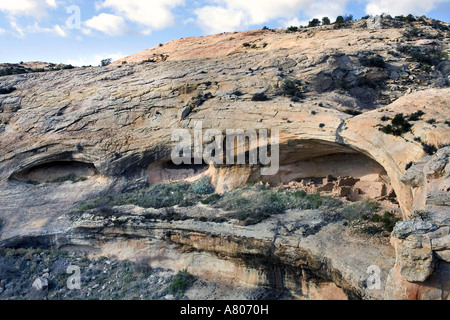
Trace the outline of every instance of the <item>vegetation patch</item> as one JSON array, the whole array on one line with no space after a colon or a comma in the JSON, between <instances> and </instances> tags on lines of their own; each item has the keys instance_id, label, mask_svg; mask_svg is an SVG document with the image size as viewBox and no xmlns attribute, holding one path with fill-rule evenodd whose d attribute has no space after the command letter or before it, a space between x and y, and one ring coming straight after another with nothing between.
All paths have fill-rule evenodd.
<instances>
[{"instance_id":1,"label":"vegetation patch","mask_svg":"<svg viewBox=\"0 0 450 320\"><path fill-rule=\"evenodd\" d=\"M393 213L386 211L385 211L382 217L379 214L375 213L370 217L369 221L374 222L381 222L383 230L390 232L392 232L397 222L401 221L401 219L397 218Z\"/></svg>"},{"instance_id":2,"label":"vegetation patch","mask_svg":"<svg viewBox=\"0 0 450 320\"><path fill-rule=\"evenodd\" d=\"M198 200L189 183L183 182L177 182L175 183L160 183L153 185L149 188L143 189L139 191L130 193L109 195L103 195L92 200L83 203L78 206L79 211L85 211L99 208L107 206L111 206L136 205L145 208L165 208L175 206L175 205L186 206L194 205Z\"/></svg>"},{"instance_id":3,"label":"vegetation patch","mask_svg":"<svg viewBox=\"0 0 450 320\"><path fill-rule=\"evenodd\" d=\"M65 182L70 181L73 183L82 182L82 181L86 181L89 178L83 177L81 175L81 177L74 174L70 174L65 176L57 178L47 181L49 183L61 183Z\"/></svg>"},{"instance_id":4,"label":"vegetation patch","mask_svg":"<svg viewBox=\"0 0 450 320\"><path fill-rule=\"evenodd\" d=\"M192 188L193 192L199 195L205 195L210 194L214 192L214 188L212 187L210 177L208 176L203 175L197 182L193 184Z\"/></svg>"},{"instance_id":5,"label":"vegetation patch","mask_svg":"<svg viewBox=\"0 0 450 320\"><path fill-rule=\"evenodd\" d=\"M183 270L178 272L178 273L174 278L169 286L168 290L170 294L174 295L177 298L181 298L189 287L195 282L195 277L186 270Z\"/></svg>"},{"instance_id":6,"label":"vegetation patch","mask_svg":"<svg viewBox=\"0 0 450 320\"><path fill-rule=\"evenodd\" d=\"M283 95L288 96L294 98L302 99L303 98L303 94L301 88L301 81L299 80L293 80L285 79L281 87Z\"/></svg>"},{"instance_id":7,"label":"vegetation patch","mask_svg":"<svg viewBox=\"0 0 450 320\"><path fill-rule=\"evenodd\" d=\"M269 100L266 94L264 93L257 93L252 97L252 101L267 101Z\"/></svg>"},{"instance_id":8,"label":"vegetation patch","mask_svg":"<svg viewBox=\"0 0 450 320\"><path fill-rule=\"evenodd\" d=\"M5 88L0 88L0 95L4 95L9 94L15 91L17 89L14 87L9 87Z\"/></svg>"},{"instance_id":9,"label":"vegetation patch","mask_svg":"<svg viewBox=\"0 0 450 320\"><path fill-rule=\"evenodd\" d=\"M386 134L391 134L395 136L400 136L410 131L412 127L412 126L405 118L403 114L397 114L391 122L392 123L384 126L381 126L379 130Z\"/></svg>"},{"instance_id":10,"label":"vegetation patch","mask_svg":"<svg viewBox=\"0 0 450 320\"><path fill-rule=\"evenodd\" d=\"M244 225L252 225L263 221L273 215L283 214L288 209L298 209L303 210L325 208L337 208L343 204L340 200L330 197L322 196L319 194L308 194L304 191L300 190L293 192L282 189L276 190L260 185L248 187L234 190L222 196L220 200L216 202L213 206L228 211L227 217L233 219L237 219Z\"/></svg>"},{"instance_id":11,"label":"vegetation patch","mask_svg":"<svg viewBox=\"0 0 450 320\"><path fill-rule=\"evenodd\" d=\"M356 202L345 206L340 215L345 219L349 221L354 221L362 219L366 220L367 218L371 217L374 213L378 211L379 207L378 203L370 199L367 199L362 201Z\"/></svg>"}]
</instances>

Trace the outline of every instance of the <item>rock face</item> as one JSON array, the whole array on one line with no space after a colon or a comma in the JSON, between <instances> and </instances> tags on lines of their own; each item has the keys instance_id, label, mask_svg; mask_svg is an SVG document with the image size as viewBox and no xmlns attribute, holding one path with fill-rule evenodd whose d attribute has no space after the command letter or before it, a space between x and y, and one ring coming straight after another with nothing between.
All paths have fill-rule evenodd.
<instances>
[{"instance_id":1,"label":"rock face","mask_svg":"<svg viewBox=\"0 0 450 320\"><path fill-rule=\"evenodd\" d=\"M141 188L160 181L181 180L195 181L203 174L209 175L218 194L260 179L273 187L301 181L319 181L323 192L331 192L350 199L395 195L405 220L411 220L417 210L433 210L433 219L398 225L392 241L397 251L397 262L393 270L394 251L372 249L367 260L384 259L388 263L377 262L386 275L391 268L391 281L385 281L387 288L395 283L405 284L429 281L448 259L445 232L448 222L448 148L442 148L450 142L449 118L450 92L448 85L450 69L443 53L448 47L448 40L439 29L427 23L416 24L433 39L417 38L408 40L408 47L403 46L405 26L367 29L366 24L358 22L348 28L320 27L287 34L284 30L265 30L183 39L128 57L111 66L5 76L0 79L0 217L4 222L0 230L0 246L19 246L28 243L58 247L84 245L95 246L107 251L108 243L82 233L68 213L75 211L79 203L101 194L118 193ZM158 225L157 229L171 236L152 235L166 247L175 244L197 250L232 274L237 271L239 280L259 285L280 285L285 280L291 290L304 296L319 296L319 288L327 288L337 296L382 299L384 292L368 292L360 282L368 266L362 263L355 268L333 251L337 240L331 236L310 243L308 238L282 238L272 230L266 234L231 233L232 244L225 243L223 226L205 225L201 229L182 221L176 233L171 225ZM176 128L192 130L199 121L204 129L279 130L280 166L278 174L262 177L260 165L210 166L206 163L193 165L173 166L170 156L173 147L172 134ZM424 54L441 54L433 66L414 60L414 48ZM389 134L398 113L410 126L399 135ZM104 228L105 221L96 221L85 229L127 234L134 228L122 230ZM247 267L268 258L278 259L271 271ZM439 149L431 162L424 150ZM169 249L162 256L171 257L180 251ZM342 232L337 225L329 228L332 235ZM109 250L121 251L113 240ZM323 181L329 176L342 178L337 181ZM444 237L425 238L440 231ZM351 240L341 238L342 249ZM280 270L286 271L286 276L280 283ZM240 256L254 254L250 262ZM391 291L389 297L403 296ZM207 228L220 228L217 234ZM313 283L315 290L304 289ZM408 170L404 169L412 162L416 163Z\"/></svg>"},{"instance_id":2,"label":"rock face","mask_svg":"<svg viewBox=\"0 0 450 320\"><path fill-rule=\"evenodd\" d=\"M414 188L415 197L414 206L425 210L415 211L410 220L397 223L392 234L391 242L395 248L397 258L395 266L390 273L386 294L389 299L402 299L411 298L418 299L443 298L448 299L450 268L448 252L450 247L450 217L448 207L448 183L450 164L449 157L450 147L439 150L433 157L427 157L410 168L401 179ZM443 286L444 290L435 288L436 285Z\"/></svg>"}]
</instances>

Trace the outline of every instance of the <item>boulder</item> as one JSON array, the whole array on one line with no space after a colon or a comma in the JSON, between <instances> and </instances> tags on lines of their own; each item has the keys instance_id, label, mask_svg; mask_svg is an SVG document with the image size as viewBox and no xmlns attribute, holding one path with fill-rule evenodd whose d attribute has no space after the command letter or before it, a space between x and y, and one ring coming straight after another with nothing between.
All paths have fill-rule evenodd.
<instances>
[{"instance_id":1,"label":"boulder","mask_svg":"<svg viewBox=\"0 0 450 320\"><path fill-rule=\"evenodd\" d=\"M38 291L43 291L47 290L49 285L48 280L47 278L39 277L40 278L36 278L32 285L33 288Z\"/></svg>"}]
</instances>

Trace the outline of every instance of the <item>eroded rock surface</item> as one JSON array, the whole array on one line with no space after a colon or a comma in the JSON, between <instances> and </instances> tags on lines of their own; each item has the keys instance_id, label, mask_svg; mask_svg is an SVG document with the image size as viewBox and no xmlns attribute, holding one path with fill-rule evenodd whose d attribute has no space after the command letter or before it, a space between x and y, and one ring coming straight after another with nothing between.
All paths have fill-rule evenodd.
<instances>
[{"instance_id":1,"label":"eroded rock surface","mask_svg":"<svg viewBox=\"0 0 450 320\"><path fill-rule=\"evenodd\" d=\"M434 291L422 291L430 283L448 284L448 206L449 170L448 159L450 90L448 86L450 68L444 58L432 67L413 60L410 49L415 47L426 52L448 52L448 37L430 25L417 24L433 38L412 38L403 46L405 26L366 29L367 24L357 22L349 28L335 29L331 27L307 29L288 34L284 30L247 32L178 40L125 59L128 63L99 68L86 68L0 77L0 246L83 247L128 258L149 250L159 257L154 263L163 266L189 267L194 273L260 286L286 289L302 298L336 297L379 299L384 298L448 298L448 288L442 285ZM255 180L262 180L272 186L320 179L323 189L354 201L368 194L396 197L405 223L397 225L392 242L395 247L376 245L347 236L342 221L323 221L322 212L292 212L252 227L205 222L189 219L182 221L147 221L141 208L122 208L118 223L95 215L73 216L79 204L102 194L114 194L142 188L156 182L186 179L194 182L203 174L209 175L217 192L222 193ZM192 129L199 120L205 129L278 129L280 133L280 169L275 176L261 176L259 166L171 166L170 159L173 143L171 136L175 129ZM383 286L375 291L367 289L367 269L371 264L381 267ZM397 136L385 129L399 113L410 124L408 129ZM353 186L323 180L329 176L355 179ZM418 221L415 213L421 210L431 211L431 216ZM373 57L381 57L384 64L373 64ZM244 42L256 45L252 50L242 46ZM434 149L438 152L431 158L426 154Z\"/></svg>"}]
</instances>

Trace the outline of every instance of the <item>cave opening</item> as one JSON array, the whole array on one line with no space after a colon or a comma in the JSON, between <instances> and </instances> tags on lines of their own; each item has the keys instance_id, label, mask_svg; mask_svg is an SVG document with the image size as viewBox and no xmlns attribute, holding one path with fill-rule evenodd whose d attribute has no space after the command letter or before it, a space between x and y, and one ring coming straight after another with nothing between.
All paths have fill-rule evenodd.
<instances>
[{"instance_id":1,"label":"cave opening","mask_svg":"<svg viewBox=\"0 0 450 320\"><path fill-rule=\"evenodd\" d=\"M94 164L76 161L69 161L58 160L54 161L50 161L33 166L32 167L21 171L13 175L11 178L15 180L31 184L38 184L52 182L60 182L69 181L77 182L86 180L99 174L99 172Z\"/></svg>"},{"instance_id":2,"label":"cave opening","mask_svg":"<svg viewBox=\"0 0 450 320\"><path fill-rule=\"evenodd\" d=\"M302 189L310 193L327 193L339 197L344 197L350 201L359 201L368 198L393 202L394 208L396 196L389 177L383 166L364 153L343 145L336 143L318 140L291 140L286 143L280 145L280 167L278 173L273 176L264 176L263 179L273 186L283 186L293 189Z\"/></svg>"}]
</instances>

